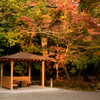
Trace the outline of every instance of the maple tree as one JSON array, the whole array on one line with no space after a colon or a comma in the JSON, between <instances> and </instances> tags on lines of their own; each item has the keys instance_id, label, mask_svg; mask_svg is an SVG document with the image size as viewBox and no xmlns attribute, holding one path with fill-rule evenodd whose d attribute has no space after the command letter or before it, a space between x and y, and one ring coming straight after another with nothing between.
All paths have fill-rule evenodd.
<instances>
[{"instance_id":1,"label":"maple tree","mask_svg":"<svg viewBox=\"0 0 100 100\"><path fill-rule=\"evenodd\" d=\"M95 82L97 82L98 78L98 72L100 68L98 67L99 61L99 49L100 51L99 44L99 39L100 35L99 37L100 33L100 1L98 0L93 1L95 0L88 0L90 1L86 0L81 0L80 3L79 7L79 11L84 12L87 14L89 14L89 15L85 21L90 23L92 25L88 25L88 32L90 33L91 39L94 41L91 41L92 46L89 48L88 49L89 53L90 51L89 55L91 59L90 58L92 65L93 63L96 68L96 77ZM92 26L91 28L89 27Z\"/></svg>"},{"instance_id":2,"label":"maple tree","mask_svg":"<svg viewBox=\"0 0 100 100\"><path fill-rule=\"evenodd\" d=\"M80 15L77 11L79 10L77 10L78 6L75 6L75 1L74 3L69 1L69 3L67 0L67 3L72 7L67 6L67 8L63 8L65 7L62 5L60 5L59 9L64 11L64 9L66 9L63 15L63 17L62 15L60 19L57 20L60 20L60 25L58 25L56 24L53 28L52 30L56 32L54 33L55 32L51 32L53 33L53 37L54 35L57 39L56 43L59 39L61 43L61 39L64 40L62 41L67 43L66 47L67 45L66 53L67 51L67 53L71 51L68 51L69 46L70 45L72 45L75 41L75 39L79 39L82 40L81 43L82 41L85 42L84 46L82 47L83 46L79 46L79 48L84 49L85 53L87 50L85 45L86 45L87 42L89 44L88 48L89 47L90 50L90 48L93 49L89 46L91 45L92 45L93 42L92 40L94 36L93 33L96 35L96 33L99 34L99 27L97 27L98 25L99 20L98 22L96 21L88 15L84 13L85 14L81 13ZM71 18L72 18L72 22L71 24L71 20L70 21L69 20L70 24L68 24L68 20L67 16L70 16L70 18ZM76 29L76 27L74 28L72 23L76 23L77 27ZM94 33L93 29L91 29L91 27L95 27L94 28L95 31L97 30L97 32L95 32ZM80 30L80 35L77 31L76 33L75 30L78 31L76 30ZM85 66L89 63L87 62L85 63L84 61ZM80 28L79 29L78 24L80 24ZM79 56L83 57L82 56L78 54L78 57ZM63 4L64 4L64 2L60 3ZM90 42L91 40L91 43L90 45L89 40ZM96 47L95 41L94 44ZM75 36L73 33L75 32ZM83 53L82 52L84 51L81 52L80 53L85 54ZM59 58L58 55L56 56ZM68 27L72 27L72 28L70 28ZM88 34L89 31L90 34ZM61 54L59 55L60 57L61 55ZM64 56L63 53L62 56ZM61 57L62 59L64 58L62 57ZM76 4L78 3L77 1ZM71 16L71 15L72 13L72 17ZM75 43L74 46L75 48ZM77 55L75 55L76 56L77 58ZM69 13L68 11L69 9ZM62 20L62 24L61 22ZM66 37L67 35L67 39ZM76 46L78 46L77 44ZM93 48L95 47L91 46L93 47ZM74 9L75 8L77 9ZM66 30L68 31L65 31ZM88 32L87 31L88 29ZM79 34L76 34L77 33ZM85 33L87 34L84 34ZM68 44L69 42L69 45ZM74 52L75 54L75 51ZM82 62L81 63L82 65Z\"/></svg>"}]
</instances>

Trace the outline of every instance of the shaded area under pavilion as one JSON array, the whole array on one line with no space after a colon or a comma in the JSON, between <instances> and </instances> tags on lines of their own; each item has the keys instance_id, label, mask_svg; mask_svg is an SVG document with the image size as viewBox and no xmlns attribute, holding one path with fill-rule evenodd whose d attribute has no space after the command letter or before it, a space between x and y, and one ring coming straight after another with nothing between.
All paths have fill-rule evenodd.
<instances>
[{"instance_id":1,"label":"shaded area under pavilion","mask_svg":"<svg viewBox=\"0 0 100 100\"><path fill-rule=\"evenodd\" d=\"M18 79L20 79L20 77L23 81L23 78L28 80L30 83L31 79L31 66L30 62L34 62L32 63L37 62L42 62L42 88L44 88L44 85L45 81L44 83L45 75L45 61L54 61L54 59L52 58L41 56L33 54L23 52L19 52L19 53L14 54L1 57L0 56L1 68L1 87L10 88L8 89L13 89L13 80ZM28 71L29 75L27 76L25 76L23 77L24 76L18 77L13 76L13 62L29 62L29 73ZM4 61L8 61L11 62L11 72L9 77L7 76L3 76L3 63Z\"/></svg>"}]
</instances>

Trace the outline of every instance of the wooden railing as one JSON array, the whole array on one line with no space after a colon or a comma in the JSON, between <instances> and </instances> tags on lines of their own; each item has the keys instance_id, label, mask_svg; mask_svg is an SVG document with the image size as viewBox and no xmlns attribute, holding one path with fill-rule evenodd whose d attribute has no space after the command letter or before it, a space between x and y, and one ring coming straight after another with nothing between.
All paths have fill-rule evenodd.
<instances>
[{"instance_id":1,"label":"wooden railing","mask_svg":"<svg viewBox=\"0 0 100 100\"><path fill-rule=\"evenodd\" d=\"M23 80L30 81L30 77L28 76L13 76L13 80Z\"/></svg>"},{"instance_id":2,"label":"wooden railing","mask_svg":"<svg viewBox=\"0 0 100 100\"><path fill-rule=\"evenodd\" d=\"M11 86L11 77L5 76L3 76L2 79L2 87L9 88L10 90Z\"/></svg>"},{"instance_id":3,"label":"wooden railing","mask_svg":"<svg viewBox=\"0 0 100 100\"><path fill-rule=\"evenodd\" d=\"M11 89L11 77L9 76L3 76L2 79L2 87L3 87ZM30 82L30 77L28 76L15 76L14 75L13 80L24 80ZM27 84L22 84L25 85Z\"/></svg>"}]
</instances>

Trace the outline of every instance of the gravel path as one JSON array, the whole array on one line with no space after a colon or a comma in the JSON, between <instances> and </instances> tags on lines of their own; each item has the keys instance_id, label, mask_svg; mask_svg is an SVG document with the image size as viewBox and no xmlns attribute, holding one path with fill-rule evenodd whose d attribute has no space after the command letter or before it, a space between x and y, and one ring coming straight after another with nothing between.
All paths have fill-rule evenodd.
<instances>
[{"instance_id":1,"label":"gravel path","mask_svg":"<svg viewBox=\"0 0 100 100\"><path fill-rule=\"evenodd\" d=\"M25 92L15 93L12 89L12 92L10 93L0 93L0 100L100 100L100 92L86 92L76 91L61 89L57 89L51 88L53 89L44 89L43 91L43 89L36 91L27 92L26 94L26 92L24 93Z\"/></svg>"}]
</instances>

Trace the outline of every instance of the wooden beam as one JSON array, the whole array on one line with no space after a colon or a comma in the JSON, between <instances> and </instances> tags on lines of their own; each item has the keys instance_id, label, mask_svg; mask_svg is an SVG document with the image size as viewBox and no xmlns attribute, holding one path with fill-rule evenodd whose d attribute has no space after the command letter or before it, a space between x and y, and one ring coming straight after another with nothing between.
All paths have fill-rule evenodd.
<instances>
[{"instance_id":1,"label":"wooden beam","mask_svg":"<svg viewBox=\"0 0 100 100\"><path fill-rule=\"evenodd\" d=\"M44 85L45 81L44 78L45 80L45 63L46 62L42 61L42 88L44 88L45 83Z\"/></svg>"},{"instance_id":2,"label":"wooden beam","mask_svg":"<svg viewBox=\"0 0 100 100\"><path fill-rule=\"evenodd\" d=\"M1 85L2 87L2 83L3 71L3 62L1 62Z\"/></svg>"},{"instance_id":3,"label":"wooden beam","mask_svg":"<svg viewBox=\"0 0 100 100\"><path fill-rule=\"evenodd\" d=\"M11 88L10 88L12 91L13 87L13 61L11 61Z\"/></svg>"}]
</instances>

